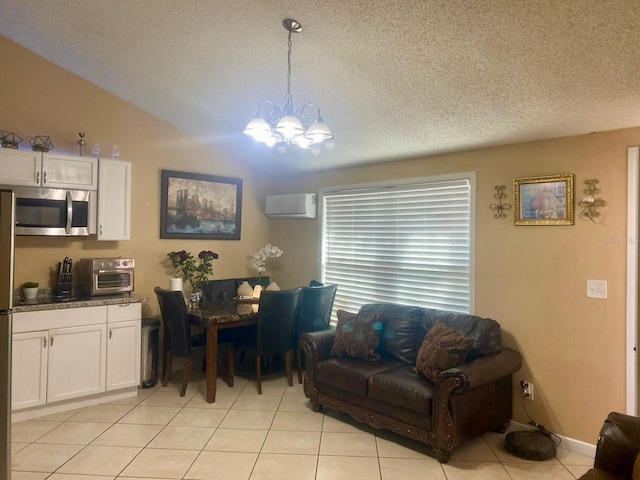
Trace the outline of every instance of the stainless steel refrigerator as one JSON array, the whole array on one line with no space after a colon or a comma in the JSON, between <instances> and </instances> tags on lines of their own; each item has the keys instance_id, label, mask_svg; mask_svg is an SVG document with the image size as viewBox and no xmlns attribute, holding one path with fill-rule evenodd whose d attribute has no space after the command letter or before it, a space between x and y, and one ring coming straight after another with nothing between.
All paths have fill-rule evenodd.
<instances>
[{"instance_id":1,"label":"stainless steel refrigerator","mask_svg":"<svg viewBox=\"0 0 640 480\"><path fill-rule=\"evenodd\" d=\"M11 480L11 363L11 347L13 295L14 261L15 198L13 192L5 190L0 190L0 451L0 478Z\"/></svg>"}]
</instances>

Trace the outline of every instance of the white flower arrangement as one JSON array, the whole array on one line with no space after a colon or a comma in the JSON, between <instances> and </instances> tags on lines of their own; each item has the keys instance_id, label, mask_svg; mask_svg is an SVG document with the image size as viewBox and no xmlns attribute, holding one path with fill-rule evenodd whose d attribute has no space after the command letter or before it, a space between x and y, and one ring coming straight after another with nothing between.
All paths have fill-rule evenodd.
<instances>
[{"instance_id":1,"label":"white flower arrangement","mask_svg":"<svg viewBox=\"0 0 640 480\"><path fill-rule=\"evenodd\" d=\"M276 246L269 243L256 252L255 254L246 256L247 259L251 268L257 271L259 277L261 277L263 272L265 272L266 268L266 261L270 258L278 258L282 257L284 252Z\"/></svg>"}]
</instances>

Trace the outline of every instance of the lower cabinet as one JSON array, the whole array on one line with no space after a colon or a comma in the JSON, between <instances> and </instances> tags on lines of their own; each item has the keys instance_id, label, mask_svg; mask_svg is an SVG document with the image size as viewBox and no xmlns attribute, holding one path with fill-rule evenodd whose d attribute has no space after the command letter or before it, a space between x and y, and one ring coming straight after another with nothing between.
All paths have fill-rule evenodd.
<instances>
[{"instance_id":1,"label":"lower cabinet","mask_svg":"<svg viewBox=\"0 0 640 480\"><path fill-rule=\"evenodd\" d=\"M27 333L13 334L12 347L12 410L38 406L46 404L47 398L47 365L49 336L47 331L36 331Z\"/></svg>"},{"instance_id":2,"label":"lower cabinet","mask_svg":"<svg viewBox=\"0 0 640 480\"><path fill-rule=\"evenodd\" d=\"M14 333L12 337L12 411L40 406L51 403L103 393L109 391L138 385L140 372L141 318L141 309L140 303L45 311L17 313L13 315ZM45 329L50 326L61 327Z\"/></svg>"},{"instance_id":3,"label":"lower cabinet","mask_svg":"<svg viewBox=\"0 0 640 480\"><path fill-rule=\"evenodd\" d=\"M59 329L50 331L47 379L47 403L100 393L105 391L106 355L106 324Z\"/></svg>"}]
</instances>

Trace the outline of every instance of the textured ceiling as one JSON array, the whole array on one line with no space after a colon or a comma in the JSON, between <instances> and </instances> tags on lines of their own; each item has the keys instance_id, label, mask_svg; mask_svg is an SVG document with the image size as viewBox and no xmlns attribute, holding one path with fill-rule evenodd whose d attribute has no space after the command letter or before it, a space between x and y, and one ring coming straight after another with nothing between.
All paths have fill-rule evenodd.
<instances>
[{"instance_id":1,"label":"textured ceiling","mask_svg":"<svg viewBox=\"0 0 640 480\"><path fill-rule=\"evenodd\" d=\"M0 0L0 34L190 134L254 166L278 172L285 168L311 170L413 157L640 125L640 0L325 0L308 1L266 0L199 1L191 0ZM296 108L310 101L320 105L324 119L336 136L335 149L313 156L304 150L277 154L241 133L262 99L272 99L282 108L286 89L286 33L281 23L284 18L295 18L305 29L293 37L292 94Z\"/></svg>"}]
</instances>

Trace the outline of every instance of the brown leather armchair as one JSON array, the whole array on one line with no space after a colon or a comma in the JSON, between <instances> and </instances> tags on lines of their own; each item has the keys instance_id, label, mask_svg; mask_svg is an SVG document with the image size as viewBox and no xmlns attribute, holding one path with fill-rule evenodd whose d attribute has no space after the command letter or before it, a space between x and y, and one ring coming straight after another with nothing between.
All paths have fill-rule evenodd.
<instances>
[{"instance_id":1,"label":"brown leather armchair","mask_svg":"<svg viewBox=\"0 0 640 480\"><path fill-rule=\"evenodd\" d=\"M598 440L594 467L581 477L581 480L618 480L637 478L633 476L634 464L640 451L640 418L614 412L608 415L600 432Z\"/></svg>"}]
</instances>

